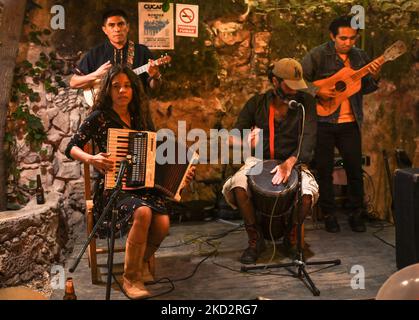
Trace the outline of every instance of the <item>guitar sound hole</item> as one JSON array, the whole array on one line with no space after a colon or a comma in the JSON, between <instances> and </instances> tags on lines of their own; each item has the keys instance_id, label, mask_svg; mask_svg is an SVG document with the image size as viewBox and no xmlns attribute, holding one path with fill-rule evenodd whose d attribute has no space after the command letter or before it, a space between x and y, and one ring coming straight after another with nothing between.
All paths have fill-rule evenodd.
<instances>
[{"instance_id":1,"label":"guitar sound hole","mask_svg":"<svg viewBox=\"0 0 419 320\"><path fill-rule=\"evenodd\" d=\"M342 92L346 90L346 83L342 81L338 81L335 85L335 87L336 91L341 92Z\"/></svg>"}]
</instances>

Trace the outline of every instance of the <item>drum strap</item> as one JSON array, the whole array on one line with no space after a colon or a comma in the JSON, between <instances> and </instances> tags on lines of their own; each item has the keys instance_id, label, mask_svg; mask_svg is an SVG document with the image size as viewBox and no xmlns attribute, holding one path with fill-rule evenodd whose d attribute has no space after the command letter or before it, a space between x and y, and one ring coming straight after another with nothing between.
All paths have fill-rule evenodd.
<instances>
[{"instance_id":1,"label":"drum strap","mask_svg":"<svg viewBox=\"0 0 419 320\"><path fill-rule=\"evenodd\" d=\"M274 159L274 118L275 112L273 103L270 104L269 115L269 134L270 152L270 158L273 159Z\"/></svg>"}]
</instances>

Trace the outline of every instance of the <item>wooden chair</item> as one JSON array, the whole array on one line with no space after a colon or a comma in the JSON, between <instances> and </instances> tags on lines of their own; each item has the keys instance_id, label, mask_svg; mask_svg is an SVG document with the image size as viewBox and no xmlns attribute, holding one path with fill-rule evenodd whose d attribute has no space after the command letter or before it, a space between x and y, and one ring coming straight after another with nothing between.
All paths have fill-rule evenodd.
<instances>
[{"instance_id":1,"label":"wooden chair","mask_svg":"<svg viewBox=\"0 0 419 320\"><path fill-rule=\"evenodd\" d=\"M86 223L87 235L89 236L92 231L94 227L93 203L91 187L90 165L85 163L84 164L84 181L85 201L86 209L85 213L86 217ZM91 270L91 278L92 284L97 284L102 283L101 278L100 268L98 264L97 254L108 254L108 247L98 247L96 242L96 238L92 238L88 248L88 263ZM154 277L155 273L155 254L149 260L149 268L150 272ZM90 154L93 154L93 148L91 143L87 143L84 148L84 151ZM114 253L125 252L125 246L115 246Z\"/></svg>"},{"instance_id":2,"label":"wooden chair","mask_svg":"<svg viewBox=\"0 0 419 320\"><path fill-rule=\"evenodd\" d=\"M86 218L86 222L87 236L92 232L94 226L93 203L91 186L90 165L85 163L84 164L84 184L86 212L85 211ZM88 248L88 260L89 266L91 270L91 278L92 284L98 284L102 282L101 279L100 269L98 265L97 256L99 254L108 254L108 248L98 247L96 242L96 238L92 238ZM84 148L84 151L92 155L93 148L91 143L87 143ZM125 251L125 247L115 247L114 250L115 253Z\"/></svg>"}]
</instances>

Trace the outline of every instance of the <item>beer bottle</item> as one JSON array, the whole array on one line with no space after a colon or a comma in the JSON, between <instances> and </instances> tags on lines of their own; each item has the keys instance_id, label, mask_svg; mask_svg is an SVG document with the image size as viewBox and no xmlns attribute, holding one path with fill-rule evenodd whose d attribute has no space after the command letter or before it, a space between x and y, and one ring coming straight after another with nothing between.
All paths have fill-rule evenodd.
<instances>
[{"instance_id":1,"label":"beer bottle","mask_svg":"<svg viewBox=\"0 0 419 320\"><path fill-rule=\"evenodd\" d=\"M75 295L75 291L74 287L73 280L72 278L67 278L65 286L65 293L63 297L63 300L77 300L77 296Z\"/></svg>"},{"instance_id":2,"label":"beer bottle","mask_svg":"<svg viewBox=\"0 0 419 320\"><path fill-rule=\"evenodd\" d=\"M44 204L45 202L44 194L44 190L41 183L41 178L39 174L38 173L37 177L36 198L37 204Z\"/></svg>"}]
</instances>

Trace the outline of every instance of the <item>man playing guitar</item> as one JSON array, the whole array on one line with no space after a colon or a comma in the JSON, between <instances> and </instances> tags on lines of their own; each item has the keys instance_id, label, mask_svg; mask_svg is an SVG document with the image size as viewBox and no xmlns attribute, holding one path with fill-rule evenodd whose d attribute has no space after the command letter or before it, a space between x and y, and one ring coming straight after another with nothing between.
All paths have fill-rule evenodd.
<instances>
[{"instance_id":1,"label":"man playing guitar","mask_svg":"<svg viewBox=\"0 0 419 320\"><path fill-rule=\"evenodd\" d=\"M132 69L145 65L150 62L147 72L141 73L140 78L145 88L149 87L153 89L157 87L161 79L161 75L157 66L152 64L153 56L149 49L145 46L140 44L135 44L131 41L128 41L129 25L127 15L123 10L115 9L103 13L102 28L108 39L102 44L92 49L83 57L75 71L75 73L70 80L70 86L73 88L85 88L92 87L97 80L101 79L112 66L118 64L126 64Z\"/></svg>"},{"instance_id":2,"label":"man playing guitar","mask_svg":"<svg viewBox=\"0 0 419 320\"><path fill-rule=\"evenodd\" d=\"M378 89L378 74L380 70L380 64L374 61L369 68L369 74L361 79L361 86L360 90L346 99L334 110L327 114L320 112L322 107L319 101L333 99L339 92L338 87L322 87L317 93L317 98L319 102L317 106L318 121L317 142L315 154L316 168L318 172L318 181L320 189L320 196L319 203L325 218L325 227L327 232L339 232L340 228L335 215L335 207L332 176L334 164L334 150L336 145L343 159L345 171L348 178L348 193L350 209L349 223L352 230L358 232L365 232L366 228L361 216L363 205L364 194L362 170L361 127L363 116L363 96ZM354 46L358 36L358 30L351 27L351 16L343 16L335 19L329 27L331 41L325 43L311 50L304 58L302 62L304 78L310 82L314 82L330 77L346 66L356 70L361 68L371 61L364 51Z\"/></svg>"}]
</instances>

